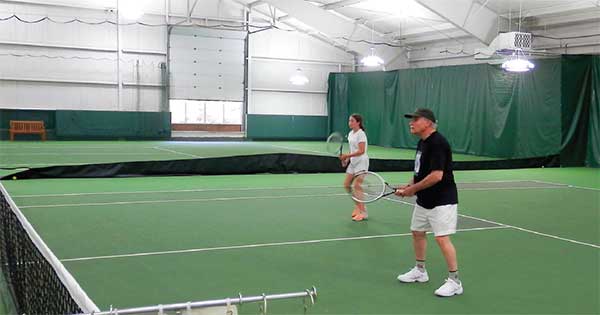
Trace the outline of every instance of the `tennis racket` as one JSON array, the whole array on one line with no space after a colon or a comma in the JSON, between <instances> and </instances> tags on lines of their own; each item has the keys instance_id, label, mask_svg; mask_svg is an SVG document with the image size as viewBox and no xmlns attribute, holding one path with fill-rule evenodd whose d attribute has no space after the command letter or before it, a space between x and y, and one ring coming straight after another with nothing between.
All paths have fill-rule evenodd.
<instances>
[{"instance_id":1,"label":"tennis racket","mask_svg":"<svg viewBox=\"0 0 600 315\"><path fill-rule=\"evenodd\" d=\"M326 145L326 151L333 155L337 156L338 157L342 154L343 150L344 138L342 134L338 132L334 132L327 138ZM342 168L343 167L347 167L349 160L343 160L345 161L341 161Z\"/></svg>"},{"instance_id":2,"label":"tennis racket","mask_svg":"<svg viewBox=\"0 0 600 315\"><path fill-rule=\"evenodd\" d=\"M342 134L338 132L334 132L327 138L326 145L326 150L331 154L337 156L341 155L343 151L344 138Z\"/></svg>"},{"instance_id":3,"label":"tennis racket","mask_svg":"<svg viewBox=\"0 0 600 315\"><path fill-rule=\"evenodd\" d=\"M391 186L379 175L376 173L367 171L356 174L351 181L350 188L351 195L354 200L361 203L370 203L395 193L397 189Z\"/></svg>"}]
</instances>

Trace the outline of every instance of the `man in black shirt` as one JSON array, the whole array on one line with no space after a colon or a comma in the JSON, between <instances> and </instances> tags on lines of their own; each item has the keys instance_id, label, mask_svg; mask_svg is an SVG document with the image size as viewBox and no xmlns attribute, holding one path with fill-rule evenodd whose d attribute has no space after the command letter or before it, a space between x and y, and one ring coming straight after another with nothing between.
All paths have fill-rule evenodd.
<instances>
[{"instance_id":1,"label":"man in black shirt","mask_svg":"<svg viewBox=\"0 0 600 315\"><path fill-rule=\"evenodd\" d=\"M411 119L409 132L420 137L415 158L414 176L408 185L400 186L396 194L405 197L417 195L417 201L413 213L411 225L416 261L415 267L397 277L400 282L425 282L429 280L425 265L425 258L427 242L426 232L432 231L447 263L449 275L444 284L435 291L435 295L448 297L463 294L462 284L458 277L456 251L450 239L450 235L456 233L458 195L452 169L452 153L448 141L437 131L436 120L432 110L422 108L404 116Z\"/></svg>"}]
</instances>

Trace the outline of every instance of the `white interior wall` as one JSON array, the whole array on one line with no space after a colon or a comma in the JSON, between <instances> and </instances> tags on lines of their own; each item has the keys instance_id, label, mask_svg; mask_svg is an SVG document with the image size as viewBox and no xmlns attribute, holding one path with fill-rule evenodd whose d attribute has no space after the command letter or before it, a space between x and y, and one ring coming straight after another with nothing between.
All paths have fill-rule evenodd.
<instances>
[{"instance_id":1,"label":"white interior wall","mask_svg":"<svg viewBox=\"0 0 600 315\"><path fill-rule=\"evenodd\" d=\"M13 19L0 22L0 108L65 109L143 111L159 111L162 102L161 71L159 64L166 61L166 26L154 27L138 25L121 25L122 46L121 69L123 85L122 104L118 107L117 88L117 27L111 24L89 25L77 22L62 24L46 21L30 24ZM115 1L80 1L75 5L90 8L75 8L34 4L0 3L0 17L7 17L14 14L28 20L34 20L47 16L59 21L65 21L77 18L86 22L116 21L115 13L102 8L114 7ZM161 25L166 19L158 15L144 15L142 22ZM164 0L154 0L147 3L147 9L164 11Z\"/></svg>"},{"instance_id":2,"label":"white interior wall","mask_svg":"<svg viewBox=\"0 0 600 315\"><path fill-rule=\"evenodd\" d=\"M323 96L323 94L278 92L274 92L254 91L252 105L249 109L249 114L279 115L296 115L319 116L327 116L326 101Z\"/></svg>"},{"instance_id":3,"label":"white interior wall","mask_svg":"<svg viewBox=\"0 0 600 315\"><path fill-rule=\"evenodd\" d=\"M341 50L301 32L290 32L278 30L269 30L256 33L249 36L250 52L250 69L248 114L298 115L309 115L326 116L327 79L330 72L352 71L353 56ZM307 85L301 86L292 85L288 80L299 67L310 81Z\"/></svg>"},{"instance_id":4,"label":"white interior wall","mask_svg":"<svg viewBox=\"0 0 600 315\"><path fill-rule=\"evenodd\" d=\"M138 25L126 25L121 27L123 53L121 67L123 86L122 105L117 105L116 25L88 25L79 23L59 24L46 21L35 24L28 24L13 20L0 21L0 108L28 108L160 111L163 96L160 63L166 59L166 26L154 27ZM267 30L250 35L249 113L273 114L326 115L327 74L336 71L352 71L353 56L336 47L303 33L274 30ZM77 18L87 21L116 20L115 12L108 9L115 7L116 0L75 0L43 1L36 1L32 3L0 2L0 17L7 17L13 14L31 20L47 16L63 21ZM485 46L473 38L461 37L456 39L448 39L412 44L410 52L399 50L400 57L387 66L386 70L480 63L489 61L440 52L446 50L457 52L462 50L469 54ZM243 21L243 11L241 6L233 1L213 0L200 0L194 11L194 21L200 23L220 21L224 24ZM600 54L600 37L591 37L564 41L536 38L534 45L551 53L588 54ZM573 36L600 32L600 19L588 21L536 28L531 32L557 37ZM147 0L143 6L147 13L142 19L143 23L164 24L165 0ZM188 7L186 0L170 0L171 23L183 21ZM298 67L311 80L308 85L299 87L290 84L288 79ZM53 58L36 57L43 55Z\"/></svg>"}]
</instances>

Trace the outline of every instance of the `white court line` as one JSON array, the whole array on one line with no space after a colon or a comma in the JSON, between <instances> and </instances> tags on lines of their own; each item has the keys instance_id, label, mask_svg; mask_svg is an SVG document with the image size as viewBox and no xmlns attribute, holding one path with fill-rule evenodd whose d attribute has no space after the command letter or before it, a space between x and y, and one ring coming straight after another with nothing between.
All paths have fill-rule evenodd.
<instances>
[{"instance_id":1,"label":"white court line","mask_svg":"<svg viewBox=\"0 0 600 315\"><path fill-rule=\"evenodd\" d=\"M566 189L570 187L564 186L550 186L544 187L536 186L526 187L528 186L524 186L522 187L500 187L480 188L458 188L459 191L476 191L497 190L513 190L532 189Z\"/></svg>"},{"instance_id":2,"label":"white court line","mask_svg":"<svg viewBox=\"0 0 600 315\"><path fill-rule=\"evenodd\" d=\"M241 245L214 247L189 249L166 251L149 252L126 254L85 257L77 258L61 259L61 262L83 261L105 259L121 258L138 257L159 255L180 254L184 253L203 252L225 250L242 249L294 245L309 244L315 244L331 242L347 241L371 239L389 238L394 237L409 236L413 233L402 233L400 234L394 234L376 235L340 238L320 239L310 240L264 243ZM495 226L491 227L474 228L462 229L458 229L457 232L478 231L509 228L504 226Z\"/></svg>"},{"instance_id":3,"label":"white court line","mask_svg":"<svg viewBox=\"0 0 600 315\"><path fill-rule=\"evenodd\" d=\"M565 238L545 233L535 231L511 225L500 223L486 219L478 218L466 215L460 215L467 218L468 218L485 222L499 225L508 227L519 230L525 232L531 233L537 235L551 238L569 242L577 244L582 245L588 246L600 249L600 245L597 245L583 242Z\"/></svg>"},{"instance_id":4,"label":"white court line","mask_svg":"<svg viewBox=\"0 0 600 315\"><path fill-rule=\"evenodd\" d=\"M283 149L294 151L309 152L313 153L317 153L320 155L328 155L327 152L316 151L312 150L296 148L284 146L271 144L267 144L270 146Z\"/></svg>"},{"instance_id":5,"label":"white court line","mask_svg":"<svg viewBox=\"0 0 600 315\"><path fill-rule=\"evenodd\" d=\"M163 203L182 202L191 202L214 201L225 201L246 200L269 199L299 198L316 197L341 196L348 196L347 192L338 194L321 194L299 195L273 196L258 196L236 197L205 198L197 199L184 199L162 200L127 201L119 202L91 203L63 204L38 205L24 206L18 206L22 209L29 208L44 208L67 207L94 206L119 205L138 204Z\"/></svg>"},{"instance_id":6,"label":"white court line","mask_svg":"<svg viewBox=\"0 0 600 315\"><path fill-rule=\"evenodd\" d=\"M55 167L72 166L77 166L91 164L101 164L110 163L112 162L102 161L88 161L84 162L59 162L58 164L54 163L26 163L26 165L22 164L12 163L14 164L0 164L0 169L9 167L12 168L29 169L33 166L51 166ZM123 161L126 162L131 162L129 161Z\"/></svg>"},{"instance_id":7,"label":"white court line","mask_svg":"<svg viewBox=\"0 0 600 315\"><path fill-rule=\"evenodd\" d=\"M537 235L555 239L564 241L576 244L583 245L595 248L600 248L600 245L592 244L574 240L561 237L528 229L523 228L494 221L476 217L466 215L462 214L458 214L459 216L488 223L495 224L502 226L511 228L525 232ZM413 206L416 204L400 200L388 198L383 198L389 201L400 203Z\"/></svg>"},{"instance_id":8,"label":"white court line","mask_svg":"<svg viewBox=\"0 0 600 315\"><path fill-rule=\"evenodd\" d=\"M167 200L141 201L110 202L106 203L91 203L43 205L21 206L19 208L43 208L66 207L93 206L118 205L135 204L163 203L180 202L222 201L241 200L271 199L319 197L344 196L347 196L346 192L341 194L299 195L275 196L261 196L239 197L208 198L200 199ZM459 216L480 221L499 225L538 235L565 241L577 244L589 246L596 248L600 248L600 245L591 244L535 231L515 226L497 222L481 218L472 217L467 215L459 214ZM414 206L415 203L389 198L383 198L393 202Z\"/></svg>"},{"instance_id":9,"label":"white court line","mask_svg":"<svg viewBox=\"0 0 600 315\"><path fill-rule=\"evenodd\" d=\"M25 198L48 197L77 196L102 195L144 194L167 193L203 192L226 191L249 191L254 190L258 191L265 190L283 190L306 189L337 188L343 189L343 187L339 185L313 185L315 186L281 187L283 186L273 187L254 187L250 188L246 187L234 188L216 188L196 189L174 190L159 190L137 191L124 191L102 192L67 193L57 194L42 194L20 195L14 195L13 198ZM460 191L465 190L503 190L526 189L545 189L568 188L566 185L559 186L553 185L554 186L540 187L536 186L528 187L502 187L480 188L459 188ZM456 184L487 183L497 183L494 181L490 182L466 182L458 183ZM520 183L525 181L516 181Z\"/></svg>"},{"instance_id":10,"label":"white court line","mask_svg":"<svg viewBox=\"0 0 600 315\"><path fill-rule=\"evenodd\" d=\"M462 184L468 184L487 183L511 183L530 182L536 182L533 180L491 180L487 181L469 181L459 182ZM562 185L564 184L559 184Z\"/></svg>"},{"instance_id":11,"label":"white court line","mask_svg":"<svg viewBox=\"0 0 600 315\"><path fill-rule=\"evenodd\" d=\"M596 188L579 186L572 185L566 184L556 183L544 181L534 180L531 181L544 184L557 185L559 185L566 186L570 188L574 188L587 190L600 191L600 189Z\"/></svg>"},{"instance_id":12,"label":"white court line","mask_svg":"<svg viewBox=\"0 0 600 315\"><path fill-rule=\"evenodd\" d=\"M38 153L9 153L4 155L9 156L28 156L51 155L51 156L58 155L62 156L67 155L76 155L85 156L90 155L94 156L99 155L155 155L155 153L148 153L150 152L144 153L134 152L128 153L118 152L112 153L102 152L90 153L92 152L82 153L76 153L68 152L56 153L40 152Z\"/></svg>"},{"instance_id":13,"label":"white court line","mask_svg":"<svg viewBox=\"0 0 600 315\"><path fill-rule=\"evenodd\" d=\"M33 165L54 165L56 164L44 163L26 163L26 165L25 165L22 163L13 163L9 164L0 164L0 168L3 167L7 167L20 166L23 168L28 168ZM80 162L76 162L74 163L78 163Z\"/></svg>"},{"instance_id":14,"label":"white court line","mask_svg":"<svg viewBox=\"0 0 600 315\"><path fill-rule=\"evenodd\" d=\"M173 150L168 149L159 147L153 147L153 149L169 152L171 153L183 155L196 158L203 158L202 156L194 155L195 154L190 154Z\"/></svg>"},{"instance_id":15,"label":"white court line","mask_svg":"<svg viewBox=\"0 0 600 315\"><path fill-rule=\"evenodd\" d=\"M124 145L119 144L118 146L117 144L110 146L82 146L62 145L40 146L26 146L22 147L4 146L0 146L0 149L13 149L17 150L24 149L52 149L56 148L61 149L122 149L126 143L122 144ZM138 147L145 149L150 149L153 147Z\"/></svg>"},{"instance_id":16,"label":"white court line","mask_svg":"<svg viewBox=\"0 0 600 315\"><path fill-rule=\"evenodd\" d=\"M529 182L532 180L491 180L487 181L484 181L482 182L489 183L506 183L523 182ZM463 183L479 183L483 181L464 181L466 182L460 182Z\"/></svg>"},{"instance_id":17,"label":"white court line","mask_svg":"<svg viewBox=\"0 0 600 315\"><path fill-rule=\"evenodd\" d=\"M143 191L125 191L103 192L75 193L53 194L20 195L11 196L15 198L49 197L74 196L99 195L131 194L144 194L167 193L175 193L198 192L232 191L277 190L311 189L336 188L343 189L341 185L320 186L315 186L281 187L283 186L273 187L256 187L248 188L250 187L230 188L216 188L196 189L174 190L165 190Z\"/></svg>"}]
</instances>

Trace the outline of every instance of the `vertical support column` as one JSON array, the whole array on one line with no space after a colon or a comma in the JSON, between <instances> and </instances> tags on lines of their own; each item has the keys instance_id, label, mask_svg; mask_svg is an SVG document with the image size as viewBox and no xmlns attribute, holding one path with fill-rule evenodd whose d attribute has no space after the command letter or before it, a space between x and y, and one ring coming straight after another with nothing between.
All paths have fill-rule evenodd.
<instances>
[{"instance_id":1,"label":"vertical support column","mask_svg":"<svg viewBox=\"0 0 600 315\"><path fill-rule=\"evenodd\" d=\"M135 76L135 82L137 83L136 90L136 111L140 111L141 109L141 88L140 83L141 85L140 72L140 63L139 59L136 59L136 63L135 68L136 71Z\"/></svg>"},{"instance_id":2,"label":"vertical support column","mask_svg":"<svg viewBox=\"0 0 600 315\"><path fill-rule=\"evenodd\" d=\"M120 2L121 1L117 0L117 26L116 24L117 30L117 111L120 111L122 107L122 84L121 69L120 69L122 53L121 44L121 33L120 35L121 30L120 23L121 25L120 14Z\"/></svg>"},{"instance_id":3,"label":"vertical support column","mask_svg":"<svg viewBox=\"0 0 600 315\"><path fill-rule=\"evenodd\" d=\"M250 75L251 67L251 59L249 43L250 39L250 33L249 26L251 19L251 8L246 8L243 10L245 11L246 35L244 46L244 98L242 107L242 130L247 136L247 118L249 105L251 104L251 73Z\"/></svg>"},{"instance_id":4,"label":"vertical support column","mask_svg":"<svg viewBox=\"0 0 600 315\"><path fill-rule=\"evenodd\" d=\"M186 0L186 6L187 4L186 8L187 22L188 24L191 23L191 15L190 4L190 0Z\"/></svg>"},{"instance_id":5,"label":"vertical support column","mask_svg":"<svg viewBox=\"0 0 600 315\"><path fill-rule=\"evenodd\" d=\"M164 66L161 66L161 71L163 74L163 78L162 82L164 91L163 103L161 107L160 111L166 112L170 112L169 97L170 90L169 77L169 33L170 25L169 27L170 15L170 0L165 0L165 25L166 23L165 32L165 50L166 52Z\"/></svg>"}]
</instances>

